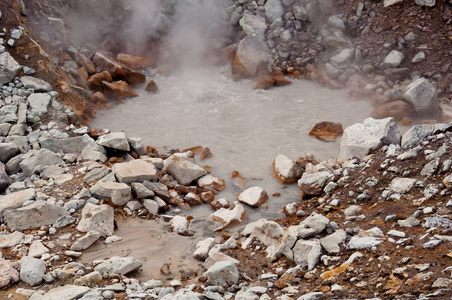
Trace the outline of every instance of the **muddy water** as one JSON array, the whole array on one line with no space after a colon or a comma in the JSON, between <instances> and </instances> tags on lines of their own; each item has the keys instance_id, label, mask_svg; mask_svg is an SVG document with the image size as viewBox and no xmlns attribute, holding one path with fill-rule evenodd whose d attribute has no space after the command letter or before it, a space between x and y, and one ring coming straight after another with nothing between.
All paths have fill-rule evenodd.
<instances>
[{"instance_id":1,"label":"muddy water","mask_svg":"<svg viewBox=\"0 0 452 300\"><path fill-rule=\"evenodd\" d=\"M368 101L349 101L345 95L345 91L328 89L313 82L296 80L289 86L265 90L255 90L253 82L246 80L235 82L230 79L230 70L218 68L191 73L179 73L177 77L153 77L160 89L157 94L141 92L139 97L134 98L105 111L98 112L96 119L91 123L91 127L109 128L113 131L125 131L128 137L141 137L146 145L184 149L199 145L210 148L215 157L197 163L211 166L213 175L225 179L227 188L215 198L225 198L232 203L240 189L232 184L230 176L233 171L238 171L247 179L246 183L248 187L256 185L265 188L270 197L267 201L268 208L248 208L249 220L281 217L279 212L284 205L299 200L300 190L294 185L284 187L272 177L271 165L274 158L281 153L294 159L309 151L320 159L336 158L339 152L340 139L332 143L325 143L307 135L316 123L323 121L341 122L344 128L354 123L361 122L370 115L371 107ZM130 250L132 256L145 258L158 257L158 267L172 257L185 257L194 250L195 243L187 237L179 237L174 234L167 235L158 230L153 233L154 237L149 237L149 230L155 225L145 225L136 222L120 223L119 235L126 239L122 242L126 248L112 246L93 248L97 256L126 255L125 251ZM181 213L194 216L199 220L213 211L209 206L204 205ZM149 270L144 277L154 276L158 269L153 263L149 263ZM210 235L205 232L196 232L195 236L200 239ZM282 193L280 197L271 197L274 192ZM181 238L187 244L179 244ZM187 264L186 260L177 263ZM153 239L158 242L147 242Z\"/></svg>"}]
</instances>

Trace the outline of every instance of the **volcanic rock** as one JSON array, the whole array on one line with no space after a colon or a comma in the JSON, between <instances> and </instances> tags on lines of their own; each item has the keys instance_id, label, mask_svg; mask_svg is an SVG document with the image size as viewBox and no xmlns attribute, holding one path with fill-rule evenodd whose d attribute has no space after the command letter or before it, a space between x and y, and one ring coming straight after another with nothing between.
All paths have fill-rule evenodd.
<instances>
[{"instance_id":1,"label":"volcanic rock","mask_svg":"<svg viewBox=\"0 0 452 300\"><path fill-rule=\"evenodd\" d=\"M375 108L372 113L372 117L376 119L381 119L385 118L392 117L397 121L401 121L404 118L412 117L415 111L412 105L404 101L399 100L383 104Z\"/></svg>"},{"instance_id":2,"label":"volcanic rock","mask_svg":"<svg viewBox=\"0 0 452 300\"><path fill-rule=\"evenodd\" d=\"M246 12L240 20L239 23L242 28L244 33L248 36L255 36L263 40L265 39L265 32L267 28L266 22L264 17Z\"/></svg>"},{"instance_id":3,"label":"volcanic rock","mask_svg":"<svg viewBox=\"0 0 452 300\"><path fill-rule=\"evenodd\" d=\"M95 267L95 271L97 271L101 273L105 273L119 275L125 275L131 272L138 270L142 266L142 262L139 260L129 256L127 257L121 257L115 256L102 263Z\"/></svg>"},{"instance_id":4,"label":"volcanic rock","mask_svg":"<svg viewBox=\"0 0 452 300\"><path fill-rule=\"evenodd\" d=\"M248 36L241 40L238 46L237 52L235 58L233 62L232 71L232 75L234 78L245 77L252 77L256 75L260 69L268 72L271 62L271 58L269 54L269 50L267 44L259 38L255 37Z\"/></svg>"},{"instance_id":5,"label":"volcanic rock","mask_svg":"<svg viewBox=\"0 0 452 300\"><path fill-rule=\"evenodd\" d=\"M145 91L150 92L156 92L158 91L158 87L154 80L151 80L147 85L145 89Z\"/></svg>"},{"instance_id":6,"label":"volcanic rock","mask_svg":"<svg viewBox=\"0 0 452 300\"><path fill-rule=\"evenodd\" d=\"M106 94L110 95L116 99L117 100L121 100L126 98L135 97L139 95L127 84L127 82L120 80L122 81L117 81L110 83L106 81L102 81L102 86Z\"/></svg>"},{"instance_id":7,"label":"volcanic rock","mask_svg":"<svg viewBox=\"0 0 452 300\"><path fill-rule=\"evenodd\" d=\"M153 164L143 160L137 159L128 162L115 164L112 168L117 180L122 183L143 182L146 180L150 181L155 179L157 175L157 170Z\"/></svg>"},{"instance_id":8,"label":"volcanic rock","mask_svg":"<svg viewBox=\"0 0 452 300\"><path fill-rule=\"evenodd\" d=\"M310 173L304 172L300 180L298 180L298 185L301 190L307 195L313 195L311 196L321 195L322 192L327 180L333 177L333 174L327 171L321 171L323 172Z\"/></svg>"},{"instance_id":9,"label":"volcanic rock","mask_svg":"<svg viewBox=\"0 0 452 300\"><path fill-rule=\"evenodd\" d=\"M320 140L331 142L335 141L335 139L343 134L343 129L341 123L336 123L325 121L323 122L317 123L309 133L310 136L314 136Z\"/></svg>"},{"instance_id":10,"label":"volcanic rock","mask_svg":"<svg viewBox=\"0 0 452 300\"><path fill-rule=\"evenodd\" d=\"M121 53L123 54L118 54L116 58L118 62L123 64L128 67L134 69L139 69L148 67L152 67L156 64L155 63L152 59L146 57L132 56L134 55L125 54Z\"/></svg>"},{"instance_id":11,"label":"volcanic rock","mask_svg":"<svg viewBox=\"0 0 452 300\"><path fill-rule=\"evenodd\" d=\"M217 191L221 191L225 189L225 183L224 179L220 179L215 177L210 174L207 174L207 175L200 177L197 182L197 185L201 188L207 191L211 191L215 190Z\"/></svg>"},{"instance_id":12,"label":"volcanic rock","mask_svg":"<svg viewBox=\"0 0 452 300\"><path fill-rule=\"evenodd\" d=\"M318 240L298 240L295 245L293 249L294 256L293 257L293 261L297 264L307 266L308 270L312 270L317 263L321 253L321 248L320 244Z\"/></svg>"},{"instance_id":13,"label":"volcanic rock","mask_svg":"<svg viewBox=\"0 0 452 300\"><path fill-rule=\"evenodd\" d=\"M100 233L94 230L93 230L91 231L90 231L84 236L79 239L72 245L70 249L73 251L81 251L87 249L97 241L100 237Z\"/></svg>"},{"instance_id":14,"label":"volcanic rock","mask_svg":"<svg viewBox=\"0 0 452 300\"><path fill-rule=\"evenodd\" d=\"M64 161L55 153L47 149L40 149L40 150L32 152L27 153L27 155L30 154L30 157L24 159L19 163L20 167L24 173L29 176L33 174L35 170L41 167L45 166L61 164L64 164Z\"/></svg>"},{"instance_id":15,"label":"volcanic rock","mask_svg":"<svg viewBox=\"0 0 452 300\"><path fill-rule=\"evenodd\" d=\"M93 89L98 88L96 89L102 88L103 85L102 84L103 81L110 83L114 82L109 72L105 71L102 72L98 73L97 73L88 78L88 83L89 87Z\"/></svg>"},{"instance_id":16,"label":"volcanic rock","mask_svg":"<svg viewBox=\"0 0 452 300\"><path fill-rule=\"evenodd\" d=\"M106 147L119 150L126 151L130 151L130 146L128 142L127 138L124 132L113 132L115 133L111 133L104 135L100 136L98 140L97 139L97 144Z\"/></svg>"},{"instance_id":17,"label":"volcanic rock","mask_svg":"<svg viewBox=\"0 0 452 300\"><path fill-rule=\"evenodd\" d=\"M405 100L413 105L417 113L422 113L435 112L438 108L438 100L436 88L425 78L419 78L408 85L404 94L403 97Z\"/></svg>"},{"instance_id":18,"label":"volcanic rock","mask_svg":"<svg viewBox=\"0 0 452 300\"><path fill-rule=\"evenodd\" d=\"M268 198L268 196L266 192L263 188L255 186L247 189L238 195L238 201L245 203L251 206L257 207L263 204Z\"/></svg>"},{"instance_id":19,"label":"volcanic rock","mask_svg":"<svg viewBox=\"0 0 452 300\"><path fill-rule=\"evenodd\" d=\"M176 155L173 155L166 159L164 163L165 165L164 169L176 179L179 184L184 185L188 185L195 180L207 174L207 171L198 165L181 157Z\"/></svg>"},{"instance_id":20,"label":"volcanic rock","mask_svg":"<svg viewBox=\"0 0 452 300\"><path fill-rule=\"evenodd\" d=\"M131 187L124 183L113 182L105 181L100 181L94 185L90 190L91 196L101 199L111 201L113 205L118 206L126 205L125 204L132 199Z\"/></svg>"},{"instance_id":21,"label":"volcanic rock","mask_svg":"<svg viewBox=\"0 0 452 300\"><path fill-rule=\"evenodd\" d=\"M220 223L219 227L214 230L216 231L223 230L229 228L240 225L246 222L247 216L247 212L243 206L237 203L233 209L229 209L221 208L217 211L211 215L212 221Z\"/></svg>"},{"instance_id":22,"label":"volcanic rock","mask_svg":"<svg viewBox=\"0 0 452 300\"><path fill-rule=\"evenodd\" d=\"M113 79L118 80L116 79L124 80L130 84L144 83L146 79L146 76L139 72L133 70L129 68L124 65L113 60L98 52L96 52L93 59L95 64L99 67L104 71L106 71L110 73Z\"/></svg>"},{"instance_id":23,"label":"volcanic rock","mask_svg":"<svg viewBox=\"0 0 452 300\"><path fill-rule=\"evenodd\" d=\"M114 211L112 207L108 205L95 205L88 202L83 209L81 215L81 219L76 229L82 232L89 232L93 230L99 232L103 236L109 236L113 234L114 226Z\"/></svg>"},{"instance_id":24,"label":"volcanic rock","mask_svg":"<svg viewBox=\"0 0 452 300\"><path fill-rule=\"evenodd\" d=\"M51 85L47 82L41 79L29 76L24 76L20 78L20 79L23 84L25 88L32 89L36 92L48 92L52 90L52 89Z\"/></svg>"},{"instance_id":25,"label":"volcanic rock","mask_svg":"<svg viewBox=\"0 0 452 300\"><path fill-rule=\"evenodd\" d=\"M209 282L214 285L227 286L230 284L234 284L238 282L239 277L239 273L236 266L234 262L228 261L221 261L217 262L205 272Z\"/></svg>"},{"instance_id":26,"label":"volcanic rock","mask_svg":"<svg viewBox=\"0 0 452 300\"><path fill-rule=\"evenodd\" d=\"M17 74L22 68L7 51L0 53L0 85L3 85L9 83Z\"/></svg>"}]
</instances>

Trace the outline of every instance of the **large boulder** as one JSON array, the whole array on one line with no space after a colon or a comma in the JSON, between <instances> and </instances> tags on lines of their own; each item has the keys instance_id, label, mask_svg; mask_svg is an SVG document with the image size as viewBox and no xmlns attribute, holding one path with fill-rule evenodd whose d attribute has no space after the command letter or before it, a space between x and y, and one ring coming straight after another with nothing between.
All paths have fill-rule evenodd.
<instances>
[{"instance_id":1,"label":"large boulder","mask_svg":"<svg viewBox=\"0 0 452 300\"><path fill-rule=\"evenodd\" d=\"M0 196L0 216L2 216L3 212L7 209L12 209L21 207L25 202L30 200L34 200L36 194L35 189L31 188L28 189L19 191Z\"/></svg>"},{"instance_id":2,"label":"large boulder","mask_svg":"<svg viewBox=\"0 0 452 300\"><path fill-rule=\"evenodd\" d=\"M118 163L113 166L113 171L115 175L117 180L122 183L143 182L146 180L152 180L156 178L157 174L157 170L153 164L143 160L138 159L123 163Z\"/></svg>"},{"instance_id":3,"label":"large boulder","mask_svg":"<svg viewBox=\"0 0 452 300\"><path fill-rule=\"evenodd\" d=\"M408 85L404 94L403 98L414 106L416 112L420 113L424 113L435 112L439 108L437 93L435 86L429 82L426 78L419 78Z\"/></svg>"},{"instance_id":4,"label":"large boulder","mask_svg":"<svg viewBox=\"0 0 452 300\"><path fill-rule=\"evenodd\" d=\"M228 286L230 284L234 284L238 282L239 277L239 273L237 268L234 262L228 261L218 261L211 267L205 273L209 282L214 285L224 286Z\"/></svg>"},{"instance_id":5,"label":"large boulder","mask_svg":"<svg viewBox=\"0 0 452 300\"><path fill-rule=\"evenodd\" d=\"M372 150L374 150L384 145L395 144L400 145L401 135L393 118L388 118L377 120L372 118L368 118L362 123L358 123L350 126L345 129L341 142L340 149L340 158L344 161L351 159L354 157L362 158L368 154Z\"/></svg>"},{"instance_id":6,"label":"large boulder","mask_svg":"<svg viewBox=\"0 0 452 300\"><path fill-rule=\"evenodd\" d=\"M18 73L22 68L6 50L5 52L1 53L0 54L0 86L10 82Z\"/></svg>"},{"instance_id":7,"label":"large boulder","mask_svg":"<svg viewBox=\"0 0 452 300\"><path fill-rule=\"evenodd\" d=\"M42 281L45 274L46 268L44 261L36 258L31 257L27 257L22 261L20 271L20 279L26 283L31 286L39 285Z\"/></svg>"},{"instance_id":8,"label":"large boulder","mask_svg":"<svg viewBox=\"0 0 452 300\"><path fill-rule=\"evenodd\" d=\"M37 228L46 225L50 225L57 221L60 217L65 216L70 214L65 208L55 205L53 205L45 201L40 200L34 203L21 208L15 209L10 209L6 210L3 214L6 222L8 226L11 230L24 230Z\"/></svg>"},{"instance_id":9,"label":"large boulder","mask_svg":"<svg viewBox=\"0 0 452 300\"><path fill-rule=\"evenodd\" d=\"M273 162L273 175L277 180L283 184L289 184L297 182L301 177L303 172L303 168L295 162L289 158L281 154L279 154Z\"/></svg>"},{"instance_id":10,"label":"large boulder","mask_svg":"<svg viewBox=\"0 0 452 300\"><path fill-rule=\"evenodd\" d=\"M97 141L97 144L108 148L125 151L130 151L130 146L127 139L126 134L123 132L114 132L104 135L100 136Z\"/></svg>"},{"instance_id":11,"label":"large boulder","mask_svg":"<svg viewBox=\"0 0 452 300\"><path fill-rule=\"evenodd\" d=\"M52 89L51 85L47 82L41 79L34 77L28 76L24 76L20 78L20 79L25 88L29 89L33 89L36 92L48 92L52 90Z\"/></svg>"},{"instance_id":12,"label":"large boulder","mask_svg":"<svg viewBox=\"0 0 452 300\"><path fill-rule=\"evenodd\" d=\"M232 75L234 78L245 77L253 77L257 75L258 71L262 71L269 72L271 64L271 57L269 54L269 49L267 45L264 41L257 37L251 36L247 36L239 42L237 52L235 58L233 62L232 71Z\"/></svg>"},{"instance_id":13,"label":"large boulder","mask_svg":"<svg viewBox=\"0 0 452 300\"><path fill-rule=\"evenodd\" d=\"M81 153L84 148L88 145L94 144L95 142L91 137L87 135L71 137L61 139L49 138L40 141L41 148L47 149L57 153L61 151L64 153L77 153L77 154Z\"/></svg>"},{"instance_id":14,"label":"large boulder","mask_svg":"<svg viewBox=\"0 0 452 300\"><path fill-rule=\"evenodd\" d=\"M263 40L265 39L265 32L267 28L266 21L264 17L246 12L240 20L239 23L242 28L244 33L248 36L255 36Z\"/></svg>"},{"instance_id":15,"label":"large boulder","mask_svg":"<svg viewBox=\"0 0 452 300\"><path fill-rule=\"evenodd\" d=\"M121 257L115 256L111 258L100 264L95 267L95 271L97 271L101 273L105 273L119 275L121 276L137 270L142 266L142 262L139 260L129 256L127 257Z\"/></svg>"},{"instance_id":16,"label":"large boulder","mask_svg":"<svg viewBox=\"0 0 452 300\"><path fill-rule=\"evenodd\" d=\"M33 174L35 170L39 167L47 166L51 165L64 164L64 161L55 153L47 149L41 149L31 154L31 157L26 158L19 163L20 167L24 173L29 176Z\"/></svg>"},{"instance_id":17,"label":"large boulder","mask_svg":"<svg viewBox=\"0 0 452 300\"><path fill-rule=\"evenodd\" d=\"M198 165L181 157L177 155L173 155L165 160L165 165L164 169L176 179L179 184L184 185L188 185L195 180L207 174L206 170Z\"/></svg>"},{"instance_id":18,"label":"large boulder","mask_svg":"<svg viewBox=\"0 0 452 300\"><path fill-rule=\"evenodd\" d=\"M5 163L5 164L20 151L17 145L13 142L8 142L10 143L0 143L0 162Z\"/></svg>"},{"instance_id":19,"label":"large boulder","mask_svg":"<svg viewBox=\"0 0 452 300\"><path fill-rule=\"evenodd\" d=\"M95 205L88 202L83 209L81 215L81 219L76 229L82 232L98 231L102 236L109 236L113 234L114 228L114 211L112 207L108 205Z\"/></svg>"}]
</instances>

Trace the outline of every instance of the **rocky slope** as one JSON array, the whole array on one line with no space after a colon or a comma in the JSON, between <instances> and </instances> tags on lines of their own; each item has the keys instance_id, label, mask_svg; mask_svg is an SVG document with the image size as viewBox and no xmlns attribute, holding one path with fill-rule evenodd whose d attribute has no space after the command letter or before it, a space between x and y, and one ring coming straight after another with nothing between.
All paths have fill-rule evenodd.
<instances>
[{"instance_id":1,"label":"rocky slope","mask_svg":"<svg viewBox=\"0 0 452 300\"><path fill-rule=\"evenodd\" d=\"M133 85L147 81L142 67L157 66L157 72L166 73L174 68L157 49L169 49L166 25L178 16L174 1L164 1L148 31L145 50L127 38L127 29L113 35L118 23L109 18L91 42L103 41L97 48L76 44L76 34L69 27L86 9L84 0L68 4L57 1L11 1L0 4L2 33L0 44L0 193L1 236L0 287L9 289L0 297L40 299L382 299L451 299L451 227L451 124L416 125L402 137L393 118L370 119L346 128L342 137L340 159L320 162L308 154L295 161L280 154L273 163L274 177L283 184L299 183L301 201L284 207L287 218L280 220L262 220L246 225L246 205L257 207L264 205L268 198L264 187L248 187L239 174L235 174L237 185L242 191L234 204L220 197L225 183L195 162L209 154L208 149L184 151L153 148L120 132L90 129L77 123L93 116L95 110L134 95ZM377 109L378 117L413 118L438 110L442 98L451 97L444 82L450 69L436 62L447 61L447 40L450 34L450 6L447 2L392 3L339 3L336 11L328 11L313 1L230 1L224 21L234 25L223 40L206 54L206 61L218 63L221 56L233 65L233 77L252 76L260 87L289 84L283 73L320 80L332 87L348 86L352 92L362 85L377 104L394 106ZM115 235L115 222L119 217L149 219L163 217L174 234L191 235L190 223L194 221L183 213L193 205L210 205L217 211L209 217L219 234L199 242L193 254L200 262L200 270L183 270L182 282L170 279L169 266L161 266L162 277L143 282L133 279L143 263L129 255L83 264L78 259L93 243L114 243L122 239ZM405 58L415 53L408 45L418 48L430 30L435 30L438 55L410 65ZM120 1L103 3L105 11L91 11L93 16L108 14L124 21L134 16L132 8ZM395 26L381 22L386 17L394 17L396 7L410 12ZM417 37L411 43L388 41L412 30ZM422 18L421 28L405 26L412 16ZM37 30L45 22L49 31ZM297 49L309 49L304 52L289 52Z\"/></svg>"}]
</instances>

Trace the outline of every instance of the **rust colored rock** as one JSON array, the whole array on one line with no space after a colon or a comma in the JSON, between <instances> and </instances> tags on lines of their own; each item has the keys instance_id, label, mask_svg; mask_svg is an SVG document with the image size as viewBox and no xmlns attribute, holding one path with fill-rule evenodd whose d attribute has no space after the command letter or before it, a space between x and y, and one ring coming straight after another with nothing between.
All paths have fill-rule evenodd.
<instances>
[{"instance_id":1,"label":"rust colored rock","mask_svg":"<svg viewBox=\"0 0 452 300\"><path fill-rule=\"evenodd\" d=\"M88 78L88 85L93 89L102 87L102 81L105 81L110 83L114 81L113 80L109 72L105 71L99 73L97 73Z\"/></svg>"},{"instance_id":2,"label":"rust colored rock","mask_svg":"<svg viewBox=\"0 0 452 300\"><path fill-rule=\"evenodd\" d=\"M201 201L203 201L205 203L211 203L215 198L215 196L213 192L211 191L206 191L208 192L204 192L200 194Z\"/></svg>"},{"instance_id":3,"label":"rust colored rock","mask_svg":"<svg viewBox=\"0 0 452 300\"><path fill-rule=\"evenodd\" d=\"M413 106L406 102L399 100L387 103L380 105L373 110L372 115L373 118L380 119L389 117L393 117L397 121L399 121L406 117L410 117L414 114L415 110L414 110Z\"/></svg>"},{"instance_id":4,"label":"rust colored rock","mask_svg":"<svg viewBox=\"0 0 452 300\"><path fill-rule=\"evenodd\" d=\"M278 86L284 86L288 85L292 83L291 81L285 78L281 75L277 75L277 76L274 75L273 77L275 85Z\"/></svg>"},{"instance_id":5,"label":"rust colored rock","mask_svg":"<svg viewBox=\"0 0 452 300\"><path fill-rule=\"evenodd\" d=\"M95 64L101 69L110 73L113 79L118 80L124 80L128 83L133 85L134 84L142 83L146 81L146 76L139 72L131 69L99 52L96 52L93 59Z\"/></svg>"},{"instance_id":6,"label":"rust colored rock","mask_svg":"<svg viewBox=\"0 0 452 300\"><path fill-rule=\"evenodd\" d=\"M203 147L201 146L195 146L193 147L187 148L183 150L182 151L182 152L186 152L190 151L193 152L194 155L202 153L203 149Z\"/></svg>"},{"instance_id":7,"label":"rust colored rock","mask_svg":"<svg viewBox=\"0 0 452 300\"><path fill-rule=\"evenodd\" d=\"M256 85L255 87L259 89L267 89L273 86L275 82L272 76L260 76L253 79L255 81Z\"/></svg>"},{"instance_id":8,"label":"rust colored rock","mask_svg":"<svg viewBox=\"0 0 452 300\"><path fill-rule=\"evenodd\" d=\"M331 142L335 141L335 139L343 134L343 129L341 123L336 123L325 121L323 122L317 123L310 132L309 134L310 136L314 136L318 139L324 141Z\"/></svg>"},{"instance_id":9,"label":"rust colored rock","mask_svg":"<svg viewBox=\"0 0 452 300\"><path fill-rule=\"evenodd\" d=\"M156 92L158 91L158 87L155 82L154 80L151 80L147 85L145 89L145 91L150 92Z\"/></svg>"},{"instance_id":10,"label":"rust colored rock","mask_svg":"<svg viewBox=\"0 0 452 300\"><path fill-rule=\"evenodd\" d=\"M106 81L102 81L102 84L105 92L110 95L114 97L116 100L120 100L126 98L138 96L128 84L124 81L118 81L110 83Z\"/></svg>"},{"instance_id":11,"label":"rust colored rock","mask_svg":"<svg viewBox=\"0 0 452 300\"><path fill-rule=\"evenodd\" d=\"M438 122L437 120L431 119L425 119L427 120L423 120L419 122L419 125L437 124Z\"/></svg>"},{"instance_id":12,"label":"rust colored rock","mask_svg":"<svg viewBox=\"0 0 452 300\"><path fill-rule=\"evenodd\" d=\"M411 126L415 124L413 120L412 119L408 117L401 118L403 119L399 121L400 125L405 126Z\"/></svg>"},{"instance_id":13,"label":"rust colored rock","mask_svg":"<svg viewBox=\"0 0 452 300\"><path fill-rule=\"evenodd\" d=\"M229 64L233 62L236 55L236 51L237 51L236 45L229 45L223 49L221 53L222 59L222 60L225 64Z\"/></svg>"},{"instance_id":14,"label":"rust colored rock","mask_svg":"<svg viewBox=\"0 0 452 300\"><path fill-rule=\"evenodd\" d=\"M82 67L78 69L77 72L80 77L83 81L87 81L89 77L88 73L85 67Z\"/></svg>"},{"instance_id":15,"label":"rust colored rock","mask_svg":"<svg viewBox=\"0 0 452 300\"><path fill-rule=\"evenodd\" d=\"M84 55L80 53L76 53L75 58L76 62L86 69L88 73L90 73L91 74L96 72L96 69L94 64Z\"/></svg>"},{"instance_id":16,"label":"rust colored rock","mask_svg":"<svg viewBox=\"0 0 452 300\"><path fill-rule=\"evenodd\" d=\"M155 63L152 59L145 57L136 56L127 54L118 54L116 58L118 62L119 62L130 68L135 69L137 69L149 67L153 67Z\"/></svg>"},{"instance_id":17,"label":"rust colored rock","mask_svg":"<svg viewBox=\"0 0 452 300\"><path fill-rule=\"evenodd\" d=\"M93 96L90 97L90 101L94 103L107 103L109 102L103 93L99 92L97 92L91 95Z\"/></svg>"},{"instance_id":18,"label":"rust colored rock","mask_svg":"<svg viewBox=\"0 0 452 300\"><path fill-rule=\"evenodd\" d=\"M102 50L111 52L115 52L119 51L119 47L115 41L113 39L109 38L110 39L107 39L101 44L99 48Z\"/></svg>"},{"instance_id":19,"label":"rust colored rock","mask_svg":"<svg viewBox=\"0 0 452 300\"><path fill-rule=\"evenodd\" d=\"M238 187L243 188L245 187L245 183L243 178L239 172L237 171L233 171L231 175L231 179L233 180L234 185L236 185Z\"/></svg>"},{"instance_id":20,"label":"rust colored rock","mask_svg":"<svg viewBox=\"0 0 452 300\"><path fill-rule=\"evenodd\" d=\"M213 157L213 154L212 154L210 149L207 147L203 149L200 156L200 159L203 160Z\"/></svg>"}]
</instances>

